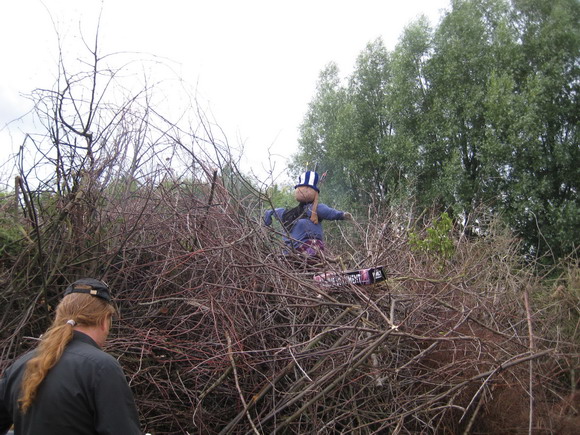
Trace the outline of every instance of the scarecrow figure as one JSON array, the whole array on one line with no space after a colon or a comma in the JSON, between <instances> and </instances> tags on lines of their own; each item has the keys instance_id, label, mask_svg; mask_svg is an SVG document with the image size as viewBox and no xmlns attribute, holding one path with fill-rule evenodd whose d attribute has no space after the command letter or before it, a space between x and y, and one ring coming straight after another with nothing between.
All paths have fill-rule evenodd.
<instances>
[{"instance_id":1,"label":"scarecrow figure","mask_svg":"<svg viewBox=\"0 0 580 435\"><path fill-rule=\"evenodd\" d=\"M318 186L319 176L315 171L308 171L299 176L299 181L295 188L295 198L300 205L290 209L282 208L271 209L265 213L264 222L266 226L270 226L272 222L272 216L279 220L287 233L283 238L290 251L306 255L308 257L322 257L324 250L324 235L322 225L322 220L353 220L352 214L337 210L318 202L319 190Z\"/></svg>"}]
</instances>

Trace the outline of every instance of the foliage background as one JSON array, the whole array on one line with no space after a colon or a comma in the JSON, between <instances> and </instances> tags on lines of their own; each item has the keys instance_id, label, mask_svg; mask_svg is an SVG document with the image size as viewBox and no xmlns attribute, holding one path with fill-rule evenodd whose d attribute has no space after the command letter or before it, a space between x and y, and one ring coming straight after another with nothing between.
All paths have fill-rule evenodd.
<instances>
[{"instance_id":1,"label":"foliage background","mask_svg":"<svg viewBox=\"0 0 580 435\"><path fill-rule=\"evenodd\" d=\"M358 57L354 72L342 82L336 65L330 64L321 72L317 88L301 128L300 151L293 160L296 173L311 162L317 162L329 175L326 188L341 207L364 208L368 203L396 204L411 198L418 211L432 208L446 212L473 233L480 226L473 216L474 211L483 208L504 220L524 240L524 253L551 261L576 252L580 239L579 179L580 146L578 132L580 68L580 4L574 0L557 0L550 2L539 0L456 0L435 30L429 27L426 20L419 19L407 27L393 52L388 52L380 39L368 44Z\"/></svg>"}]
</instances>

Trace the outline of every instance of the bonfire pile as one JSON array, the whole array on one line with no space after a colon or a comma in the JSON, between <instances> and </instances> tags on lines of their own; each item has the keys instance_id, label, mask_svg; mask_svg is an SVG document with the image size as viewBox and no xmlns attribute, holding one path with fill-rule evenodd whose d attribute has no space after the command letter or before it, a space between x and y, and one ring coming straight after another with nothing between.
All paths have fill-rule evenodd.
<instances>
[{"instance_id":1,"label":"bonfire pile","mask_svg":"<svg viewBox=\"0 0 580 435\"><path fill-rule=\"evenodd\" d=\"M261 216L268 203L260 193L240 193L210 170L194 182L135 186L128 184L111 189L83 182L75 193L29 211L22 196L16 217L25 232L17 255L3 260L1 274L1 370L18 354L31 347L50 322L51 312L68 283L85 275L104 279L111 287L121 312L106 350L119 358L135 395L144 430L153 434L391 433L520 433L525 431L563 433L578 427L578 397L573 397L578 346L558 337L532 300L538 279L516 262L517 243L490 225L484 238L455 238L454 257L444 260L409 248L406 224L400 213L370 212L356 223L326 223L331 260L318 266L317 272L383 265L388 279L370 286L325 286L311 279L316 272L296 259L283 256L278 233L262 225Z\"/></svg>"}]
</instances>

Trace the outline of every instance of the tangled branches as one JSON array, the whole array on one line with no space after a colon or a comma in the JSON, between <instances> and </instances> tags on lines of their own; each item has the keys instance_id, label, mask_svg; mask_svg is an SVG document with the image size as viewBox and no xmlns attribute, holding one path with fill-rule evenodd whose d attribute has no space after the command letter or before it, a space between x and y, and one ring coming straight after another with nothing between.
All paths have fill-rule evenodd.
<instances>
[{"instance_id":1,"label":"tangled branches","mask_svg":"<svg viewBox=\"0 0 580 435\"><path fill-rule=\"evenodd\" d=\"M312 274L280 255L278 236L261 225L258 203L232 195L227 180L212 176L189 183L143 186L133 191L102 190L96 202L82 202L67 208L67 215L60 222L45 218L39 231L43 252L38 252L38 243L30 243L4 272L2 327L2 366L32 344L46 326L47 316L69 281L81 276L99 274L113 287L121 315L107 349L119 358L129 378L146 430L152 433L411 433L420 431L433 433L494 432L499 424L519 431L529 423L528 395L534 396L533 421L535 429L560 430L572 411L555 412L554 405L567 394L562 375L572 371L573 343L558 342L529 326L539 324L540 314L526 310L522 290L536 287L533 275L509 262L512 241L497 233L475 241L458 241L455 256L442 267L406 247L403 231L376 243L380 226L373 221L344 232L361 243L347 247L335 239L333 248L346 254L370 251L364 241L372 240L373 258L386 266L388 280L371 286L322 286L312 279ZM51 273L40 280L36 265L40 254ZM530 336L536 336L536 345L531 347Z\"/></svg>"}]
</instances>

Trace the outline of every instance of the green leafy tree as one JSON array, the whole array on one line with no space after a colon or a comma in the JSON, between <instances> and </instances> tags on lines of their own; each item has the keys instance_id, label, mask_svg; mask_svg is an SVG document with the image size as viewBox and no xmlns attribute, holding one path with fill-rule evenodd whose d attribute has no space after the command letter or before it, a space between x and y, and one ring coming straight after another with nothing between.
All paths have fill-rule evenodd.
<instances>
[{"instance_id":1,"label":"green leafy tree","mask_svg":"<svg viewBox=\"0 0 580 435\"><path fill-rule=\"evenodd\" d=\"M391 56L391 68L392 74L389 86L389 111L394 127L393 144L391 156L391 164L395 166L400 180L398 192L404 197L417 196L416 182L424 171L424 164L422 157L430 144L436 142L436 131L429 123L429 94L430 84L426 78L425 68L432 50L432 30L424 16L406 27L397 46Z\"/></svg>"},{"instance_id":2,"label":"green leafy tree","mask_svg":"<svg viewBox=\"0 0 580 435\"><path fill-rule=\"evenodd\" d=\"M366 46L357 59L355 70L345 86L341 84L336 66L332 64L321 74L316 95L301 126L300 152L294 162L295 167L304 167L309 162L318 162L322 171L329 171L326 189L332 190L334 198L344 205L350 207L367 204L372 201L388 202L403 177L398 166L399 159L392 154L399 151L390 117L388 88L390 76L390 62L389 55L380 38Z\"/></svg>"},{"instance_id":3,"label":"green leafy tree","mask_svg":"<svg viewBox=\"0 0 580 435\"><path fill-rule=\"evenodd\" d=\"M300 127L299 152L294 158L291 167L295 175L307 169L313 169L316 165L320 171L331 174L325 182L325 190L332 190L336 201L346 200L351 190L349 183L349 169L341 153L341 149L352 145L352 138L349 134L352 115L352 106L346 91L342 85L337 64L331 63L320 73L315 96L309 105L307 113Z\"/></svg>"},{"instance_id":4,"label":"green leafy tree","mask_svg":"<svg viewBox=\"0 0 580 435\"><path fill-rule=\"evenodd\" d=\"M579 116L580 67L578 54L580 50L580 3L575 0L555 0L551 2L532 0L514 1L513 21L519 32L520 61L514 65L513 93L518 111L504 130L510 139L511 151L506 165L509 169L503 210L510 222L524 237L533 253L540 255L550 252L557 257L573 250L580 241L580 167Z\"/></svg>"},{"instance_id":5,"label":"green leafy tree","mask_svg":"<svg viewBox=\"0 0 580 435\"><path fill-rule=\"evenodd\" d=\"M580 238L578 184L579 179L578 102L580 37L579 30L580 4L573 0L558 0L550 2L532 0L507 2L499 0L460 0L453 2L453 10L444 18L435 36L434 54L429 63L432 105L429 114L435 122L428 122L437 130L437 140L428 149L427 167L433 170L423 179L433 187L420 186L420 190L438 195L445 206L465 215L482 204L507 218L509 223L524 238L528 252L539 255L551 252L557 257L573 251Z\"/></svg>"},{"instance_id":6,"label":"green leafy tree","mask_svg":"<svg viewBox=\"0 0 580 435\"><path fill-rule=\"evenodd\" d=\"M359 56L347 86L342 85L335 65L329 65L321 75L317 90L301 128L300 151L295 159L295 166L302 168L309 162L317 162L331 173L326 188L345 204L365 206L370 202L391 203L399 197L414 196L420 208L434 207L472 225L472 212L481 209L502 216L524 239L527 252L536 255L551 253L557 258L575 251L580 241L580 202L578 196L580 173L580 148L578 139L580 68L578 57L580 50L580 3L576 0L453 0L451 10L444 16L436 29L431 30L425 19L419 19L407 27L393 53L388 53L380 39L367 45Z\"/></svg>"},{"instance_id":7,"label":"green leafy tree","mask_svg":"<svg viewBox=\"0 0 580 435\"><path fill-rule=\"evenodd\" d=\"M392 171L389 167L389 150L393 132L392 123L389 118L387 85L390 77L390 62L388 53L382 41L378 39L366 47L357 59L355 70L349 81L348 92L353 109L349 122L351 126L350 135L352 139L349 144L341 144L341 155L348 167L350 181L356 195L353 199L358 201L372 198L381 202L387 200Z\"/></svg>"},{"instance_id":8,"label":"green leafy tree","mask_svg":"<svg viewBox=\"0 0 580 435\"><path fill-rule=\"evenodd\" d=\"M455 1L451 12L445 16L434 36L433 54L427 65L427 78L430 84L428 123L434 131L433 141L428 143L423 154L424 165L419 189L428 200L436 200L445 207L454 211L455 216L462 214L468 216L476 208L496 193L486 191L487 183L483 157L487 152L488 141L487 130L487 116L484 103L488 92L490 77L497 71L503 71L507 66L501 62L502 51L505 47L506 5L503 1L485 0L481 1Z\"/></svg>"}]
</instances>

